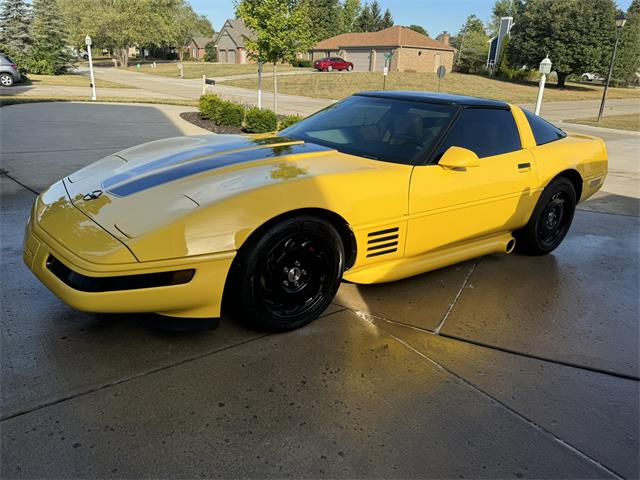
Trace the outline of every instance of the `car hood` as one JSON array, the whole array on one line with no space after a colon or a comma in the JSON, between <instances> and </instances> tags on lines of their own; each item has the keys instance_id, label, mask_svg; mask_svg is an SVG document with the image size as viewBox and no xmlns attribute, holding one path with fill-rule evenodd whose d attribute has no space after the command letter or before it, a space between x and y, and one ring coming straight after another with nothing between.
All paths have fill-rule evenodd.
<instances>
[{"instance_id":1,"label":"car hood","mask_svg":"<svg viewBox=\"0 0 640 480\"><path fill-rule=\"evenodd\" d=\"M371 168L369 161L341 153L323 146L276 136L205 135L161 140L134 147L109 156L80 170L64 179L64 184L73 204L93 220L122 241L135 238L213 204L246 191L279 183L325 174Z\"/></svg>"}]
</instances>

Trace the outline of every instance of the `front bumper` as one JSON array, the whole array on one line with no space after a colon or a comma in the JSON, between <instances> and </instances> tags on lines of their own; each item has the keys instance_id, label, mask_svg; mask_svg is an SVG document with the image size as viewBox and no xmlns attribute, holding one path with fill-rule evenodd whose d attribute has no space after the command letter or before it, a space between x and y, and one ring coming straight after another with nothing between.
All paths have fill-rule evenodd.
<instances>
[{"instance_id":1,"label":"front bumper","mask_svg":"<svg viewBox=\"0 0 640 480\"><path fill-rule=\"evenodd\" d=\"M26 227L23 255L24 261L40 281L65 303L77 309L92 312L119 313L132 312L154 312L168 316L194 318L206 318L219 317L224 286L235 252L230 252L159 261L109 264L94 264L76 255L41 228L31 217ZM130 281L125 289L121 288L123 278L129 280L136 276L146 276L134 278L133 286ZM82 288L81 279L90 279L91 288ZM176 280L171 272L188 272L192 270L192 275L182 273Z\"/></svg>"}]
</instances>

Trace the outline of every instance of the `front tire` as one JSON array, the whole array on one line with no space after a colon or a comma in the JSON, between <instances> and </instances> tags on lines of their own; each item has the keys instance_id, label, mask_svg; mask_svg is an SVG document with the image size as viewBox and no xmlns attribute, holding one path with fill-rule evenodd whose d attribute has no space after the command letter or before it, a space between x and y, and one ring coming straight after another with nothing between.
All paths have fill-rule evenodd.
<instances>
[{"instance_id":1,"label":"front tire","mask_svg":"<svg viewBox=\"0 0 640 480\"><path fill-rule=\"evenodd\" d=\"M288 219L271 227L258 238L243 246L233 264L225 291L225 301L230 300L229 306L232 314L238 318L249 322L260 329L279 332L297 329L316 319L328 306L335 296L341 281L344 268L344 247L337 231L331 224L321 219L308 216L301 216Z\"/></svg>"},{"instance_id":2,"label":"front tire","mask_svg":"<svg viewBox=\"0 0 640 480\"><path fill-rule=\"evenodd\" d=\"M13 76L7 73L3 73L1 74L0 75L0 84L4 87L10 87L14 85L14 80Z\"/></svg>"},{"instance_id":3,"label":"front tire","mask_svg":"<svg viewBox=\"0 0 640 480\"><path fill-rule=\"evenodd\" d=\"M347 68L347 71L351 72L353 70L353 66L349 65Z\"/></svg>"},{"instance_id":4,"label":"front tire","mask_svg":"<svg viewBox=\"0 0 640 480\"><path fill-rule=\"evenodd\" d=\"M514 232L516 240L516 251L528 255L543 255L551 252L561 244L570 228L573 219L577 201L575 187L569 179L560 177L551 182L542 193L537 203L529 222L521 229Z\"/></svg>"},{"instance_id":5,"label":"front tire","mask_svg":"<svg viewBox=\"0 0 640 480\"><path fill-rule=\"evenodd\" d=\"M332 66L328 66L327 68L327 72L331 72L333 71L333 67Z\"/></svg>"}]
</instances>

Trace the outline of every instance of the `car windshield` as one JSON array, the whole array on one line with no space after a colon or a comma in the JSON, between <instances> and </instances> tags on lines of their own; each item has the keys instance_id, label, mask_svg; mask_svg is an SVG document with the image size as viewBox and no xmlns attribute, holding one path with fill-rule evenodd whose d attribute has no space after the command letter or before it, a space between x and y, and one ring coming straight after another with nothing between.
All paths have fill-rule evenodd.
<instances>
[{"instance_id":1,"label":"car windshield","mask_svg":"<svg viewBox=\"0 0 640 480\"><path fill-rule=\"evenodd\" d=\"M295 139L327 146L342 152L372 159L404 164L414 164L423 159L452 120L456 107L451 106L355 95L335 104L282 131L280 135Z\"/></svg>"}]
</instances>

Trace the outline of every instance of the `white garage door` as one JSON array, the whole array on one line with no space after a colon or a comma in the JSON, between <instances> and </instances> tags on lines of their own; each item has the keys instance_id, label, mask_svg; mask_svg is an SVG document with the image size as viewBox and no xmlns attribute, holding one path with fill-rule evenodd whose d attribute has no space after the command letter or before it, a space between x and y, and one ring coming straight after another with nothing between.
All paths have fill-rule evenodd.
<instances>
[{"instance_id":1,"label":"white garage door","mask_svg":"<svg viewBox=\"0 0 640 480\"><path fill-rule=\"evenodd\" d=\"M392 50L376 50L375 72L376 71L382 72L384 68L385 64L385 54L390 54Z\"/></svg>"},{"instance_id":2,"label":"white garage door","mask_svg":"<svg viewBox=\"0 0 640 480\"><path fill-rule=\"evenodd\" d=\"M358 72L369 71L370 69L370 58L371 54L370 50L346 50L345 60L346 60L354 64L354 71Z\"/></svg>"},{"instance_id":3,"label":"white garage door","mask_svg":"<svg viewBox=\"0 0 640 480\"><path fill-rule=\"evenodd\" d=\"M227 63L234 64L236 63L236 50L229 50L228 53L228 59Z\"/></svg>"}]
</instances>

